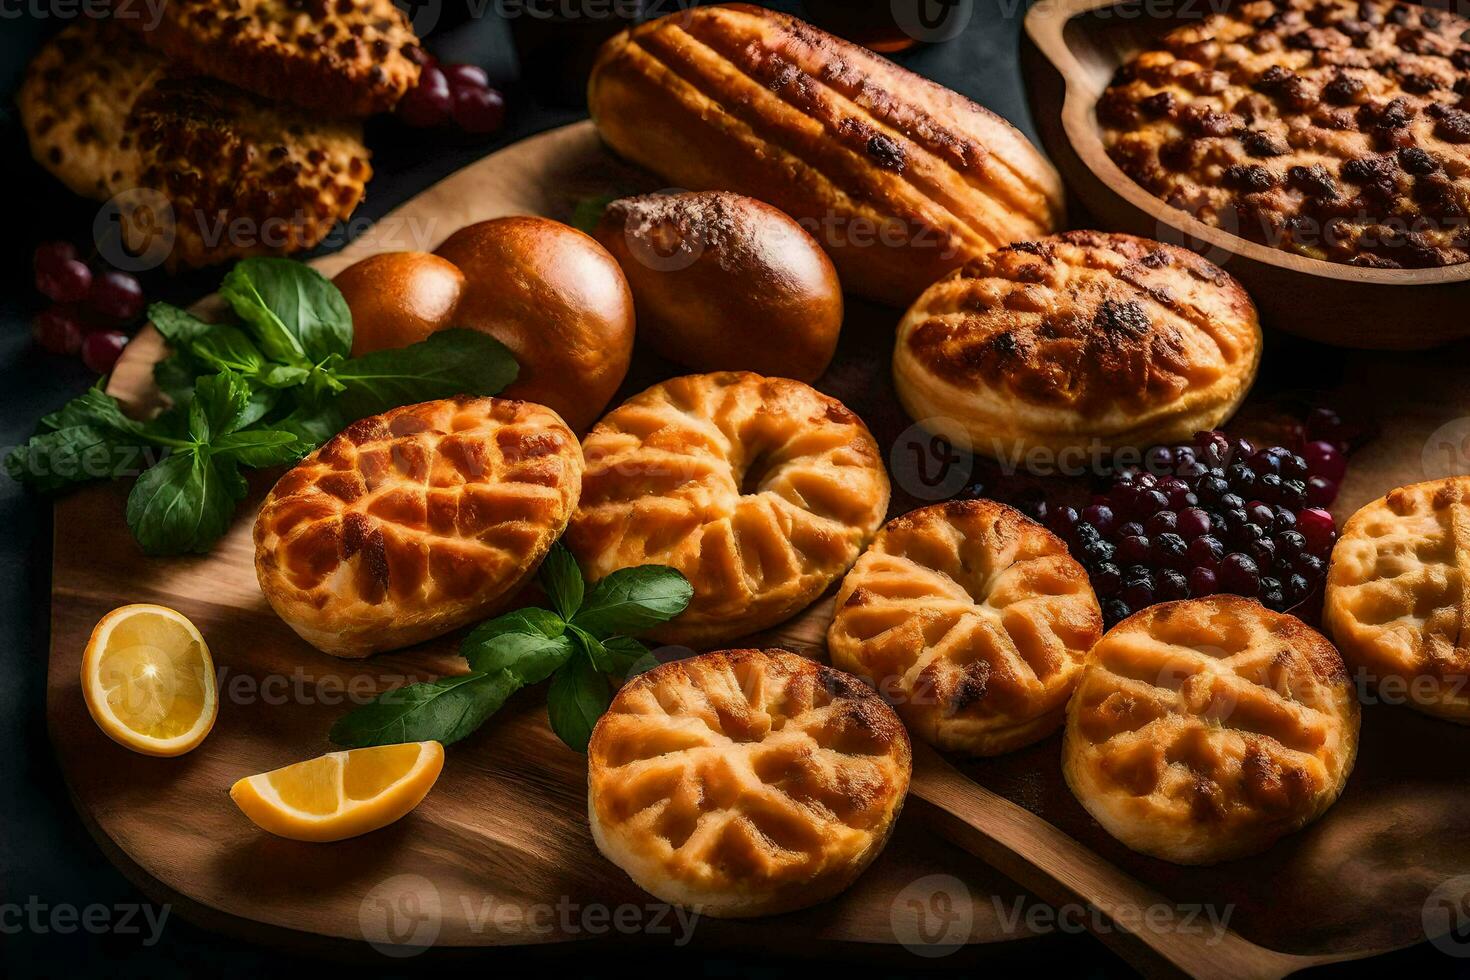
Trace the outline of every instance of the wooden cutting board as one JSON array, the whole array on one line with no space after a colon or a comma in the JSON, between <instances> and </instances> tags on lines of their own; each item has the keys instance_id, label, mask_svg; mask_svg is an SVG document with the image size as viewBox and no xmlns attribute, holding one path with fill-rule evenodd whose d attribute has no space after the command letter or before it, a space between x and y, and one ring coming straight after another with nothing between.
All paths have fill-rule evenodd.
<instances>
[{"instance_id":1,"label":"wooden cutting board","mask_svg":"<svg viewBox=\"0 0 1470 980\"><path fill-rule=\"evenodd\" d=\"M413 814L385 830L334 845L310 845L275 839L250 826L225 795L234 779L330 751L326 731L351 704L391 685L464 669L453 638L363 662L339 661L313 650L273 615L255 585L249 529L268 482L258 479L230 534L207 556L150 560L140 554L122 522L126 484L92 486L59 500L56 507L48 719L57 754L78 809L107 854L151 896L208 925L283 945L361 950L363 939L397 953L396 943L462 947L547 943L614 935L667 944L684 938L684 928L596 853L585 820L585 759L561 745L546 727L542 689L524 690L474 736L454 746L436 789ZM1444 880L1470 872L1470 809L1462 760L1470 754L1470 731L1394 708L1372 705L1365 711L1361 759L1343 798L1320 823L1255 859L1212 869L1181 869L1127 852L1101 832L1068 794L1060 778L1057 736L1010 756L961 766L967 775L1060 829L1172 902L1228 905L1231 927L1254 942L1290 953L1361 955L1424 939L1424 901ZM961 834L929 805L911 798L890 846L850 891L821 907L753 923L699 921L691 934L697 944L811 951L848 943L897 944L928 955L955 945L1027 940L1057 927L1034 897L935 832ZM1382 432L1353 459L1338 516L1398 484L1470 468L1470 399L1464 348L1420 355L1340 352L1272 336L1260 389L1328 388L1346 409L1359 403L1378 419ZM107 610L128 602L161 602L189 615L208 639L220 676L220 719L204 745L178 760L151 759L108 741L85 712L78 679L81 651L94 624ZM531 213L566 219L584 197L658 189L658 182L617 162L602 149L589 122L530 138L477 162L406 203L342 252L316 263L328 275L377 250L430 249L462 225L506 214ZM933 469L928 439L911 430L893 395L887 366L897 312L853 302L836 361L818 386L850 404L891 452L896 514L951 492L965 479ZM131 344L108 389L126 402L145 406L152 397L150 369L162 346L150 328ZM831 610L828 596L791 622L756 639L820 657ZM639 351L623 395L679 372ZM980 469L969 477L990 484L995 474Z\"/></svg>"}]
</instances>

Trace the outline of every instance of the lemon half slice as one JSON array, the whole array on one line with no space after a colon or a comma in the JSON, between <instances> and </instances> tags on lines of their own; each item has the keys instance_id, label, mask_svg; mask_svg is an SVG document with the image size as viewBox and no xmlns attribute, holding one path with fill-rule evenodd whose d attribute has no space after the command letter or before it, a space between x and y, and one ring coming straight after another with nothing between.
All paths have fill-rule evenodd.
<instances>
[{"instance_id":1,"label":"lemon half slice","mask_svg":"<svg viewBox=\"0 0 1470 980\"><path fill-rule=\"evenodd\" d=\"M97 624L84 652L81 671L82 690L89 712L104 733L123 746L143 754L168 757L180 755L198 746L215 724L218 709L214 668L208 647L199 631L184 615L161 605L135 604L114 609Z\"/></svg>"},{"instance_id":2,"label":"lemon half slice","mask_svg":"<svg viewBox=\"0 0 1470 980\"><path fill-rule=\"evenodd\" d=\"M429 792L442 770L445 752L440 742L426 741L340 751L239 780L230 790L231 798L249 819L266 831L288 839L317 842L334 841L370 832L396 821L414 809Z\"/></svg>"}]
</instances>

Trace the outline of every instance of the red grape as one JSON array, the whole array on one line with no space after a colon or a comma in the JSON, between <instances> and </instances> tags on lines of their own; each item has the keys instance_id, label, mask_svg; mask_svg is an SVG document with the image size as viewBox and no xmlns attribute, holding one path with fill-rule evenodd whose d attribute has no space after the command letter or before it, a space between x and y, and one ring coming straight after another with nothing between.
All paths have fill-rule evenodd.
<instances>
[{"instance_id":1,"label":"red grape","mask_svg":"<svg viewBox=\"0 0 1470 980\"><path fill-rule=\"evenodd\" d=\"M38 314L33 323L33 336L38 345L49 352L56 354L76 354L82 346L83 332L75 310L62 306L53 306Z\"/></svg>"},{"instance_id":2,"label":"red grape","mask_svg":"<svg viewBox=\"0 0 1470 980\"><path fill-rule=\"evenodd\" d=\"M478 66L470 64L455 64L442 67L442 71L451 88L456 92L462 89L488 89L489 81L487 73Z\"/></svg>"},{"instance_id":3,"label":"red grape","mask_svg":"<svg viewBox=\"0 0 1470 980\"><path fill-rule=\"evenodd\" d=\"M77 303L86 297L93 281L91 270L85 263L73 258L56 260L43 265L38 264L35 273L35 286L46 297L58 303Z\"/></svg>"},{"instance_id":4,"label":"red grape","mask_svg":"<svg viewBox=\"0 0 1470 980\"><path fill-rule=\"evenodd\" d=\"M418 85L405 94L398 104L396 113L403 122L410 126L424 128L442 125L450 116L454 102L450 87L443 71L433 65L423 67Z\"/></svg>"},{"instance_id":5,"label":"red grape","mask_svg":"<svg viewBox=\"0 0 1470 980\"><path fill-rule=\"evenodd\" d=\"M453 118L456 125L466 132L476 134L488 134L498 131L503 125L505 116L504 101L500 93L494 89L461 87L454 90L453 109Z\"/></svg>"},{"instance_id":6,"label":"red grape","mask_svg":"<svg viewBox=\"0 0 1470 980\"><path fill-rule=\"evenodd\" d=\"M76 249L71 243L57 240L43 243L36 248L33 258L33 266L38 271L45 270L52 271L59 267L62 262L76 260L78 256Z\"/></svg>"},{"instance_id":7,"label":"red grape","mask_svg":"<svg viewBox=\"0 0 1470 980\"><path fill-rule=\"evenodd\" d=\"M131 275L115 270L108 270L95 277L86 299L87 305L91 311L119 325L129 324L142 315L145 303L143 290L137 279Z\"/></svg>"},{"instance_id":8,"label":"red grape","mask_svg":"<svg viewBox=\"0 0 1470 980\"><path fill-rule=\"evenodd\" d=\"M99 374L105 374L111 371L128 342L128 337L124 333L114 330L92 332L86 336L81 345L81 354L84 364L91 370Z\"/></svg>"}]
</instances>

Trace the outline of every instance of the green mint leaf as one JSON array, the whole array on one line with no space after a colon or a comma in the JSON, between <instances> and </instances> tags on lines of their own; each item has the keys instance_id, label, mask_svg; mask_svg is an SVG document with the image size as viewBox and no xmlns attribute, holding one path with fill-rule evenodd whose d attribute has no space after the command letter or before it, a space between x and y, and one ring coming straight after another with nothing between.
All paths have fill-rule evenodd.
<instances>
[{"instance_id":1,"label":"green mint leaf","mask_svg":"<svg viewBox=\"0 0 1470 980\"><path fill-rule=\"evenodd\" d=\"M200 319L187 311L167 303L156 302L149 305L148 311L149 320L163 337L169 346L177 350L186 349L197 339L207 334L214 329L214 325Z\"/></svg>"},{"instance_id":2,"label":"green mint leaf","mask_svg":"<svg viewBox=\"0 0 1470 980\"><path fill-rule=\"evenodd\" d=\"M611 690L606 679L586 657L574 657L553 675L547 696L548 719L553 730L567 746L578 752L585 753L594 726L611 702Z\"/></svg>"},{"instance_id":3,"label":"green mint leaf","mask_svg":"<svg viewBox=\"0 0 1470 980\"><path fill-rule=\"evenodd\" d=\"M238 430L246 420L251 398L251 388L241 376L229 371L222 371L216 374L203 376L196 380L194 397L189 407L189 431L191 439L205 445L220 436Z\"/></svg>"},{"instance_id":4,"label":"green mint leaf","mask_svg":"<svg viewBox=\"0 0 1470 980\"><path fill-rule=\"evenodd\" d=\"M159 387L173 402L175 407L186 406L193 396L193 386L196 379L202 372L201 366L185 351L176 350L171 355L155 363L153 370L154 381Z\"/></svg>"},{"instance_id":5,"label":"green mint leaf","mask_svg":"<svg viewBox=\"0 0 1470 980\"><path fill-rule=\"evenodd\" d=\"M117 433L93 426L79 425L40 433L7 455L4 462L6 472L14 479L47 494L96 479L116 477L141 464L142 450L137 446L119 445Z\"/></svg>"},{"instance_id":6,"label":"green mint leaf","mask_svg":"<svg viewBox=\"0 0 1470 980\"><path fill-rule=\"evenodd\" d=\"M308 449L314 449L333 437L347 426L348 421L336 407L329 404L315 407L300 407L272 426L293 433Z\"/></svg>"},{"instance_id":7,"label":"green mint leaf","mask_svg":"<svg viewBox=\"0 0 1470 980\"><path fill-rule=\"evenodd\" d=\"M571 638L564 634L564 624L560 617L545 609L527 608L482 623L467 636L461 646L461 653L476 672L491 673L506 669L524 685L536 684L547 678L565 663L576 651Z\"/></svg>"},{"instance_id":8,"label":"green mint leaf","mask_svg":"<svg viewBox=\"0 0 1470 980\"><path fill-rule=\"evenodd\" d=\"M241 465L251 468L269 467L294 462L306 453L305 447L294 433L281 430L253 430L230 433L214 439L210 445L210 453L214 458L231 457Z\"/></svg>"},{"instance_id":9,"label":"green mint leaf","mask_svg":"<svg viewBox=\"0 0 1470 980\"><path fill-rule=\"evenodd\" d=\"M267 357L285 364L307 367L335 354L345 357L350 352L352 340L351 314L339 290L317 271L295 260L276 258L252 258L239 261L226 276L219 291L240 318L253 328Z\"/></svg>"},{"instance_id":10,"label":"green mint leaf","mask_svg":"<svg viewBox=\"0 0 1470 980\"><path fill-rule=\"evenodd\" d=\"M478 728L519 686L507 671L494 674L474 673L396 688L339 718L330 730L329 737L334 743L347 747L359 747L417 741L435 740L447 745L462 739Z\"/></svg>"},{"instance_id":11,"label":"green mint leaf","mask_svg":"<svg viewBox=\"0 0 1470 980\"><path fill-rule=\"evenodd\" d=\"M305 384L312 375L311 369L288 365L275 365L268 368L258 377L263 384L273 388L290 388Z\"/></svg>"},{"instance_id":12,"label":"green mint leaf","mask_svg":"<svg viewBox=\"0 0 1470 980\"><path fill-rule=\"evenodd\" d=\"M552 547L543 561L538 573L538 580L562 618L569 622L582 605L585 586L582 574L574 556L559 540Z\"/></svg>"},{"instance_id":13,"label":"green mint leaf","mask_svg":"<svg viewBox=\"0 0 1470 980\"><path fill-rule=\"evenodd\" d=\"M227 325L217 325L205 334L188 343L185 349L197 360L217 370L229 370L252 376L265 373L268 366L266 358L250 337L241 329Z\"/></svg>"},{"instance_id":14,"label":"green mint leaf","mask_svg":"<svg viewBox=\"0 0 1470 980\"><path fill-rule=\"evenodd\" d=\"M151 555L165 555L191 552L204 553L227 531L238 502L245 494L244 480L228 460L216 462L200 451L184 450L173 454L142 474L129 495L126 512L126 522L144 552Z\"/></svg>"},{"instance_id":15,"label":"green mint leaf","mask_svg":"<svg viewBox=\"0 0 1470 980\"><path fill-rule=\"evenodd\" d=\"M611 673L615 672L610 655L598 638L577 626L569 623L566 628L569 634L574 637L576 642L597 670L606 673Z\"/></svg>"},{"instance_id":16,"label":"green mint leaf","mask_svg":"<svg viewBox=\"0 0 1470 980\"><path fill-rule=\"evenodd\" d=\"M507 348L488 334L466 329L454 329L436 332L423 341L401 348L381 350L342 362L330 374L343 387L336 404L350 421L403 405L458 395L495 395L516 378L519 367Z\"/></svg>"},{"instance_id":17,"label":"green mint leaf","mask_svg":"<svg viewBox=\"0 0 1470 980\"><path fill-rule=\"evenodd\" d=\"M601 642L610 664L609 673L627 679L635 676L658 665L658 661L643 643L629 636L614 635Z\"/></svg>"},{"instance_id":18,"label":"green mint leaf","mask_svg":"<svg viewBox=\"0 0 1470 980\"><path fill-rule=\"evenodd\" d=\"M685 609L693 595L693 587L679 572L666 566L646 565L615 571L596 583L572 619L575 625L600 637L616 634L635 635L675 617Z\"/></svg>"},{"instance_id":19,"label":"green mint leaf","mask_svg":"<svg viewBox=\"0 0 1470 980\"><path fill-rule=\"evenodd\" d=\"M144 437L150 430L147 424L130 418L125 414L117 401L97 387L91 387L54 412L42 418L38 427L44 431L52 431L75 426L90 426L122 434Z\"/></svg>"}]
</instances>

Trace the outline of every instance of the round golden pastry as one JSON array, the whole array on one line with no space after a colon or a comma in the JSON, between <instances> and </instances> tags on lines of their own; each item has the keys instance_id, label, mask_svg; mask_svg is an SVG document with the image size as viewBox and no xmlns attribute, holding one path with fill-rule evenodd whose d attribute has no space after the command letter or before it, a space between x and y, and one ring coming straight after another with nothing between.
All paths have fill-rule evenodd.
<instances>
[{"instance_id":1,"label":"round golden pastry","mask_svg":"<svg viewBox=\"0 0 1470 980\"><path fill-rule=\"evenodd\" d=\"M814 905L846 889L882 849L895 824L911 779L911 747L903 725L881 698L858 680L784 650L719 651L661 665L625 684L594 729L588 749L588 816L600 852L658 899L716 917L744 917L776 914Z\"/></svg>"},{"instance_id":2,"label":"round golden pastry","mask_svg":"<svg viewBox=\"0 0 1470 980\"><path fill-rule=\"evenodd\" d=\"M885 517L891 487L876 443L863 422L841 403L800 382L738 371L672 378L633 397L608 414L583 440L586 467L581 501L566 538L589 581L597 581L616 570L646 564L663 564L679 570L693 585L694 595L686 611L649 635L664 643L707 647L772 626L806 607L849 568Z\"/></svg>"},{"instance_id":3,"label":"round golden pastry","mask_svg":"<svg viewBox=\"0 0 1470 980\"><path fill-rule=\"evenodd\" d=\"M890 521L844 579L836 599L836 614L827 638L833 666L865 678L892 703L914 735L940 748L987 756L1008 752L1043 738L1061 726L1066 703L1079 678L1085 656L1103 632L1100 609L1086 573L1056 536L1009 506L988 500L966 500L930 505Z\"/></svg>"},{"instance_id":4,"label":"round golden pastry","mask_svg":"<svg viewBox=\"0 0 1470 980\"><path fill-rule=\"evenodd\" d=\"M901 319L892 361L897 395L911 417L974 451L1006 460L1036 448L1054 453L1169 443L1215 427L1239 407L1256 375L1262 336L1255 307L1239 283L1216 266L1184 249L1127 235L1079 231L1004 247L970 262L926 291Z\"/></svg>"},{"instance_id":5,"label":"round golden pastry","mask_svg":"<svg viewBox=\"0 0 1470 980\"><path fill-rule=\"evenodd\" d=\"M1150 606L1119 623L1094 647L1068 708L1063 750L1063 774L1071 791L1103 828L1131 849L1179 864L1202 865L1254 854L1317 819L1339 796L1356 758L1360 713L1356 690L1340 656L1327 639L1292 616L1271 611L1251 599L1221 595Z\"/></svg>"},{"instance_id":6,"label":"round golden pastry","mask_svg":"<svg viewBox=\"0 0 1470 980\"><path fill-rule=\"evenodd\" d=\"M578 499L582 466L577 440L558 415L543 406L507 399L463 396L401 407L357 421L312 453L279 480L267 496L254 526L256 572L263 593L278 615L311 645L336 656L355 658L420 642L492 615L513 598L564 529Z\"/></svg>"},{"instance_id":7,"label":"round golden pastry","mask_svg":"<svg viewBox=\"0 0 1470 980\"><path fill-rule=\"evenodd\" d=\"M1470 477L1458 476L1398 488L1362 508L1348 520L1333 551L1324 598L1323 622L1350 666L1364 673L1386 702L1406 704L1422 712L1462 724L1470 724L1470 640L1463 625L1470 620L1470 598L1465 594L1470 577Z\"/></svg>"}]
</instances>

